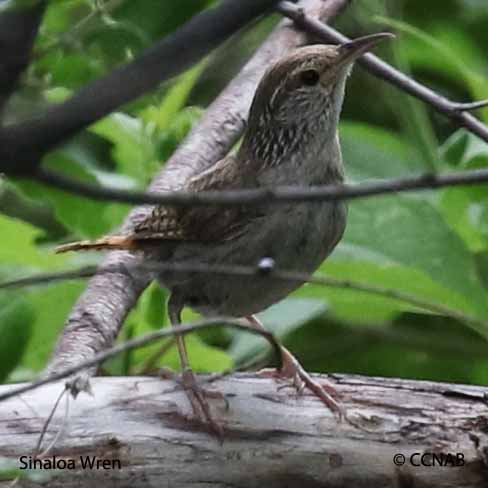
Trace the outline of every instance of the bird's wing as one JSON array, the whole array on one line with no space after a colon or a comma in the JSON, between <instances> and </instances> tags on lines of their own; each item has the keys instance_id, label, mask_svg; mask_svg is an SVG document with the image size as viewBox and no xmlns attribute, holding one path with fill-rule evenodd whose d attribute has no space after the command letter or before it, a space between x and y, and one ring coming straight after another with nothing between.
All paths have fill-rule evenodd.
<instances>
[{"instance_id":1,"label":"bird's wing","mask_svg":"<svg viewBox=\"0 0 488 488\"><path fill-rule=\"evenodd\" d=\"M168 206L155 206L150 216L141 222L134 230L134 238L144 240L209 241L219 241L232 239L239 235L257 212L255 208L246 209L244 205L240 206L206 206L184 207ZM239 160L233 155L229 155L204 172L190 179L182 189L193 192L224 190L254 187L258 184L253 176L249 176L244 179L243 174L248 174L240 165Z\"/></svg>"}]
</instances>

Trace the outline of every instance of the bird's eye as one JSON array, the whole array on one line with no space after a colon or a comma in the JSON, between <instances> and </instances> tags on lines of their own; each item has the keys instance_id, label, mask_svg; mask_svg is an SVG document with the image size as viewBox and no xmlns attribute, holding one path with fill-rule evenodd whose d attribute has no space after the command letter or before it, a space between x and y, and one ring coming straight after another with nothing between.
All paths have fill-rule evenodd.
<instances>
[{"instance_id":1,"label":"bird's eye","mask_svg":"<svg viewBox=\"0 0 488 488\"><path fill-rule=\"evenodd\" d=\"M310 70L306 70L301 73L300 76L301 80L304 84L309 86L313 86L317 84L320 78L320 77L319 73L315 70L311 69Z\"/></svg>"}]
</instances>

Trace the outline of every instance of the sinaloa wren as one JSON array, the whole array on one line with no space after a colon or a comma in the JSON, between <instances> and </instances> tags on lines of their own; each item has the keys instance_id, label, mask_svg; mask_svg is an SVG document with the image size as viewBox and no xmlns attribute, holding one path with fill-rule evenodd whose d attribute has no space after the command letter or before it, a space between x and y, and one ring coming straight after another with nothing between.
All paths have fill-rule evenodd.
<instances>
[{"instance_id":1,"label":"sinaloa wren","mask_svg":"<svg viewBox=\"0 0 488 488\"><path fill-rule=\"evenodd\" d=\"M297 49L268 69L256 90L242 144L235 155L230 154L205 171L183 182L181 189L194 192L291 185L308 186L335 184L343 182L343 167L337 131L347 77L355 60L381 40L392 36L386 32L356 39L341 45L313 45ZM271 257L278 268L313 273L334 248L342 236L346 222L346 205L339 202L307 202L219 207L158 207L129 234L108 236L95 241L84 241L60 246L57 251L101 249L123 249L143 252L149 260L170 263L256 266L262 257ZM285 297L302 284L260 276L237 276L207 273L185 273L164 271L155 277L171 292L168 307L171 324L178 325L182 308L187 305L207 316L245 317L252 326L262 327L254 315ZM343 409L336 399L332 385L315 382L304 370L288 350L283 347L283 366L280 373L291 378L299 390L306 386L334 411L341 413ZM176 335L183 371L183 377L194 412L201 419L213 424L204 391L198 388L189 364L182 336Z\"/></svg>"}]
</instances>

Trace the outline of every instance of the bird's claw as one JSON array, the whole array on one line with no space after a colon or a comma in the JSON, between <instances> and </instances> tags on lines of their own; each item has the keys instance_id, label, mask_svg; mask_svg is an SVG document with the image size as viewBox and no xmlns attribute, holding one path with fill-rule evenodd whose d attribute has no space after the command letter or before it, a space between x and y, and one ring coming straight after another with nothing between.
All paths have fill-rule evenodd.
<instances>
[{"instance_id":1,"label":"bird's claw","mask_svg":"<svg viewBox=\"0 0 488 488\"><path fill-rule=\"evenodd\" d=\"M221 440L223 439L224 430L222 425L217 422L213 417L207 398L211 398L223 400L228 408L228 404L227 400L222 393L215 391L203 389L199 386L195 376L191 369L185 369L182 374L182 384L192 408L194 414L196 418Z\"/></svg>"},{"instance_id":2,"label":"bird's claw","mask_svg":"<svg viewBox=\"0 0 488 488\"><path fill-rule=\"evenodd\" d=\"M272 370L266 369L259 372L260 375L291 379L291 385L283 385L278 388L280 389L291 386L296 390L298 396L303 394L306 387L334 413L341 419L345 417L345 410L343 406L337 399L339 395L333 385L323 380L320 382L312 378L303 368L297 360L287 349L283 348L282 363L282 368L279 370Z\"/></svg>"}]
</instances>

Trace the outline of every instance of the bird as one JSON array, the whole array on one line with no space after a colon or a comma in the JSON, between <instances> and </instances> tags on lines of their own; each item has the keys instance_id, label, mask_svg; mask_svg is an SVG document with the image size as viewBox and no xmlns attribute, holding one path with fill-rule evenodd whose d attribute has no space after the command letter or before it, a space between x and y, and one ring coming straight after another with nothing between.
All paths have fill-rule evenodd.
<instances>
[{"instance_id":1,"label":"bird","mask_svg":"<svg viewBox=\"0 0 488 488\"><path fill-rule=\"evenodd\" d=\"M240 146L207 169L186 179L180 189L190 192L267 188L283 185L298 185L302 187L341 184L345 178L338 131L338 126L344 98L346 81L356 60L383 40L393 37L391 33L375 33L337 45L315 44L296 48L267 69L256 89ZM254 266L264 258L280 269L298 271L310 276L331 253L340 240L346 227L347 207L343 201L303 201L233 205L227 207L210 205L189 207L165 205L155 206L147 217L125 234L109 235L93 241L81 241L58 246L57 252L85 250L125 250L142 253L149 262L217 266L221 265ZM154 273L154 277L170 292L167 307L171 324L177 329L181 321L181 313L185 305L205 316L227 316L241 318L254 328L264 328L255 315L283 299L304 283L278 279L267 275L239 276L165 269ZM276 375L290 379L300 393L307 387L332 411L342 417L345 412L332 383L314 380L288 349L281 345L282 365ZM195 416L218 432L207 399L208 392L199 386L191 368L183 336L176 333L175 339L180 358L183 384Z\"/></svg>"}]
</instances>

